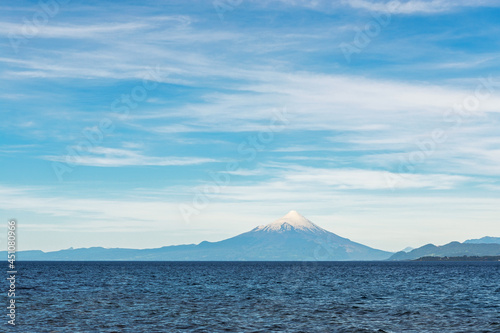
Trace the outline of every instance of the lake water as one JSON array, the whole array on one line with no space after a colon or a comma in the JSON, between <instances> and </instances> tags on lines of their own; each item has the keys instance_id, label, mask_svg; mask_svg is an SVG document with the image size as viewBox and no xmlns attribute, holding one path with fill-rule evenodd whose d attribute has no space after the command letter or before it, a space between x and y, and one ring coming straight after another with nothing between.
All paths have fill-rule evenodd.
<instances>
[{"instance_id":1,"label":"lake water","mask_svg":"<svg viewBox=\"0 0 500 333\"><path fill-rule=\"evenodd\" d=\"M331 262L289 263L283 262L18 262L17 299L17 324L15 330L3 325L9 331L42 333L49 332L339 332L500 332L500 262L481 263L461 262ZM7 294L2 292L5 304Z\"/></svg>"}]
</instances>

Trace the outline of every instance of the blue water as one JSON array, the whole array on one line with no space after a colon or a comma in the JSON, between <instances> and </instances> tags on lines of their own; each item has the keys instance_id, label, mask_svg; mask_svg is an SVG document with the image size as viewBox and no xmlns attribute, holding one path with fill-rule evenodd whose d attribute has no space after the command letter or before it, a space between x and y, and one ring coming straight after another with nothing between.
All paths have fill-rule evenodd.
<instances>
[{"instance_id":1,"label":"blue water","mask_svg":"<svg viewBox=\"0 0 500 333\"><path fill-rule=\"evenodd\" d=\"M419 262L400 263L388 262L283 263L277 262L89 262L18 262L17 323L15 330L3 325L8 331L44 333L50 332L293 332L500 332L500 263L443 262L439 263Z\"/></svg>"}]
</instances>

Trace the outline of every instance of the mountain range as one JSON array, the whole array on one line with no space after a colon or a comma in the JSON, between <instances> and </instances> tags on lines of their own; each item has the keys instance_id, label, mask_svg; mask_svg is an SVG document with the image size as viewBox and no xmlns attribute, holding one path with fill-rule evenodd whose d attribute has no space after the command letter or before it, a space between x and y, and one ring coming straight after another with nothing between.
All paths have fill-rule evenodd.
<instances>
[{"instance_id":1,"label":"mountain range","mask_svg":"<svg viewBox=\"0 0 500 333\"><path fill-rule=\"evenodd\" d=\"M467 240L463 243L468 244L480 244L478 243L485 244L500 244L500 237L492 237L486 236L488 237L483 237L479 239L473 239Z\"/></svg>"},{"instance_id":2,"label":"mountain range","mask_svg":"<svg viewBox=\"0 0 500 333\"><path fill-rule=\"evenodd\" d=\"M198 244L167 246L159 248L147 249L106 248L98 247L84 248L45 252L37 250L27 251L21 251L17 253L17 260L34 261L48 260L65 261L110 261L114 260L129 261L306 261L413 260L425 257L494 256L500 255L500 237L486 237L468 240L463 243L455 242L440 246L429 244L416 249L408 248L396 253L389 252L372 248L339 236L318 226L297 212L292 210L282 217L269 224L259 226L247 232L228 239L216 242L204 241ZM6 252L2 251L0 255L7 256Z\"/></svg>"},{"instance_id":3,"label":"mountain range","mask_svg":"<svg viewBox=\"0 0 500 333\"><path fill-rule=\"evenodd\" d=\"M467 256L471 257L474 256L478 257L485 256L500 256L500 243L466 243L452 242L445 245L439 246L431 244L426 245L408 252L401 251L396 253L389 258L389 260L413 260L425 257L454 257Z\"/></svg>"},{"instance_id":4,"label":"mountain range","mask_svg":"<svg viewBox=\"0 0 500 333\"><path fill-rule=\"evenodd\" d=\"M247 232L228 239L216 242L203 241L199 244L169 246L153 249L125 249L121 248L107 249L99 247L61 250L52 252L34 251L22 251L18 253L17 260L108 260L175 261L318 261L379 260L388 259L393 253L372 248L339 236L320 227L310 221L296 211L291 211L284 216L267 225L259 226Z\"/></svg>"}]
</instances>

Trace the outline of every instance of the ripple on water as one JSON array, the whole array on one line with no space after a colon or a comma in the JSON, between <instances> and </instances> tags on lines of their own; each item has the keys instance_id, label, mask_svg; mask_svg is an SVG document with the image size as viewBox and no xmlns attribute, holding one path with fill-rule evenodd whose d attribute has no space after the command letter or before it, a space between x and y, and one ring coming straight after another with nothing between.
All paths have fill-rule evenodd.
<instances>
[{"instance_id":1,"label":"ripple on water","mask_svg":"<svg viewBox=\"0 0 500 333\"><path fill-rule=\"evenodd\" d=\"M278 262L214 263L160 262L150 263L118 262L106 263L98 262L88 263L26 262L19 265L18 327L27 332L281 332L500 332L500 287L500 263L368 263L282 263Z\"/></svg>"}]
</instances>

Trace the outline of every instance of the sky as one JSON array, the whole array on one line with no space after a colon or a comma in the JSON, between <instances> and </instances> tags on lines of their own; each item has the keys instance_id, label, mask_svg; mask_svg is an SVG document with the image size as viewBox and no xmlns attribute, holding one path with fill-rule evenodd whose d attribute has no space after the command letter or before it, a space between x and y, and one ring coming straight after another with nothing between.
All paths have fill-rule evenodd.
<instances>
[{"instance_id":1,"label":"sky","mask_svg":"<svg viewBox=\"0 0 500 333\"><path fill-rule=\"evenodd\" d=\"M380 1L363 0L327 1L284 0L274 1L228 0L202 1L2 1L0 16L0 220L18 219L18 250L54 250L94 246L144 248L222 240L270 222L295 209L321 227L362 244L390 251L432 243L437 245L486 236L500 236L500 52L500 2L484 0Z\"/></svg>"}]
</instances>

